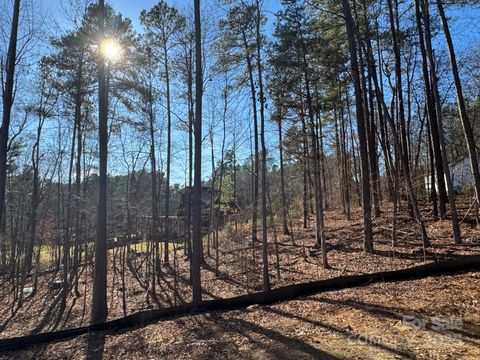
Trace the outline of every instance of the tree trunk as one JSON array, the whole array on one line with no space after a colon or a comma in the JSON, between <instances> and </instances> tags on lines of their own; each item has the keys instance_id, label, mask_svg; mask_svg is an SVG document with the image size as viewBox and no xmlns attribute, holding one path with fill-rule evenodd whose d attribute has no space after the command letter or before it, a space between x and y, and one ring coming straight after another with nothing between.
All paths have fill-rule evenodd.
<instances>
[{"instance_id":1,"label":"tree trunk","mask_svg":"<svg viewBox=\"0 0 480 360\"><path fill-rule=\"evenodd\" d=\"M81 212L80 208L81 186L81 161L83 138L81 119L82 112L81 111L82 102L83 98L82 93L83 69L83 53L82 51L79 61L77 73L76 84L75 113L75 125L77 128L77 152L75 168L76 173L75 178L76 181L75 186L75 229L74 250L74 254L72 274L74 277L74 291L76 296L79 296L78 285L79 246L82 234L82 228L80 220Z\"/></svg>"},{"instance_id":2,"label":"tree trunk","mask_svg":"<svg viewBox=\"0 0 480 360\"><path fill-rule=\"evenodd\" d=\"M192 271L193 303L200 303L202 300L201 277L201 271L202 237L201 210L201 164L202 160L201 156L202 144L202 103L203 87L202 64L202 51L201 28L200 5L200 0L194 0L195 36L195 116L195 123L194 127L195 137L194 183L193 196L193 228L192 236L193 240Z\"/></svg>"},{"instance_id":3,"label":"tree trunk","mask_svg":"<svg viewBox=\"0 0 480 360\"><path fill-rule=\"evenodd\" d=\"M314 246L321 247L322 253L322 264L325 269L328 268L324 227L324 211L323 204L322 183L320 171L320 153L318 147L318 135L317 137L315 118L313 105L310 88L310 79L308 71L308 66L306 56L306 47L302 36L301 41L303 53L303 73L305 84L306 98L309 123L312 151L311 160L312 158L314 180L313 189L315 204L316 228L316 242Z\"/></svg>"},{"instance_id":4,"label":"tree trunk","mask_svg":"<svg viewBox=\"0 0 480 360\"><path fill-rule=\"evenodd\" d=\"M394 120L390 116L383 94L376 75L374 58L371 51L367 59L370 74L372 74L372 79L374 83L377 98L380 99L383 107L383 114L390 126L393 137L395 149L399 156L400 160L400 164L408 193L414 217L418 223L423 245L425 247L430 245L421 214L419 209L417 200L411 179L410 173L408 170L409 165L406 157L401 148L401 139L397 132ZM397 211L396 207L399 200L398 195L399 188L398 183L398 171L393 171L393 162L389 156L385 157L392 163L392 171L391 175L393 183L393 196L395 217ZM392 227L395 232L396 230L396 223L394 223ZM393 237L394 242L396 236L394 232Z\"/></svg>"},{"instance_id":5,"label":"tree trunk","mask_svg":"<svg viewBox=\"0 0 480 360\"><path fill-rule=\"evenodd\" d=\"M155 270L158 270L159 266L159 246L160 246L158 230L159 230L158 204L157 197L157 179L156 162L155 139L155 123L154 104L152 78L151 49L147 49L148 55L149 76L148 93L148 112L150 143L150 153L151 175L151 209L152 213L151 230L151 236L152 250L151 255L153 259L153 265L155 266ZM157 271L152 271L152 278L150 282L150 294L154 299L156 296L156 284L155 280Z\"/></svg>"},{"instance_id":6,"label":"tree trunk","mask_svg":"<svg viewBox=\"0 0 480 360\"><path fill-rule=\"evenodd\" d=\"M300 115L302 126L302 134L303 152L302 156L303 178L303 228L308 228L308 211L309 213L308 204L308 180L309 176L308 173L309 169L308 162L308 151L307 132L305 123L304 112L303 107L304 109L303 99L300 101L301 105L301 111Z\"/></svg>"},{"instance_id":7,"label":"tree trunk","mask_svg":"<svg viewBox=\"0 0 480 360\"><path fill-rule=\"evenodd\" d=\"M334 120L335 140L335 156L337 163L340 163L340 166L337 167L337 173L339 184L340 200L342 208L342 214L346 214L345 186L344 181L345 183L345 177L343 163L343 155L341 151L340 138L338 121L337 108L335 104L333 107Z\"/></svg>"},{"instance_id":8,"label":"tree trunk","mask_svg":"<svg viewBox=\"0 0 480 360\"><path fill-rule=\"evenodd\" d=\"M107 181L108 134L108 91L106 77L106 72L105 59L101 56L98 65L99 105L99 151L100 155L99 174L99 197L97 227L97 235L95 243L95 258L93 282L92 315L92 324L105 322L108 313L106 292L107 284ZM98 15L100 39L101 42L104 37L104 17L105 11L104 0L99 0L99 11Z\"/></svg>"},{"instance_id":9,"label":"tree trunk","mask_svg":"<svg viewBox=\"0 0 480 360\"><path fill-rule=\"evenodd\" d=\"M362 206L360 186L359 181L360 171L357 165L357 157L355 147L356 146L354 137L353 124L351 113L351 109L349 97L348 90L346 90L346 102L349 133L353 163L354 179L356 190L358 201L358 206Z\"/></svg>"},{"instance_id":10,"label":"tree trunk","mask_svg":"<svg viewBox=\"0 0 480 360\"><path fill-rule=\"evenodd\" d=\"M395 0L395 10L391 0L387 0L389 12L390 29L392 37L393 49L395 60L395 84L397 103L398 115L398 119L400 127L400 135L401 147L397 150L403 153L407 164L406 173L410 178L410 164L408 146L408 141L405 122L405 109L403 92L402 69L400 47L398 35L398 2ZM411 209L411 202L409 202L409 209Z\"/></svg>"},{"instance_id":11,"label":"tree trunk","mask_svg":"<svg viewBox=\"0 0 480 360\"><path fill-rule=\"evenodd\" d=\"M170 87L169 67L168 62L168 56L167 45L168 44L164 43L164 60L166 83L167 118L167 162L165 192L165 227L164 225L165 233L165 239L164 260L165 264L169 264L169 248L170 226L169 216L170 208L170 184L171 162L171 110Z\"/></svg>"},{"instance_id":12,"label":"tree trunk","mask_svg":"<svg viewBox=\"0 0 480 360\"><path fill-rule=\"evenodd\" d=\"M378 161L375 130L377 126L376 127L375 120L375 114L374 97L372 85L372 75L369 71L368 76L368 83L369 105L370 109L369 114L370 116L366 120L369 125L367 134L367 140L369 148L369 156L371 175L371 186L373 194L374 210L374 215L377 219L381 216L380 203L380 186L378 165ZM366 56L368 57L368 53Z\"/></svg>"},{"instance_id":13,"label":"tree trunk","mask_svg":"<svg viewBox=\"0 0 480 360\"><path fill-rule=\"evenodd\" d=\"M18 30L20 6L20 0L15 0L14 4L11 29L7 56L5 80L2 96L3 105L2 124L0 128L0 224L3 224L4 220L5 204L5 194L7 175L8 142L11 117L11 111L14 100L15 74ZM0 232L0 244L5 241L4 227L2 225Z\"/></svg>"},{"instance_id":14,"label":"tree trunk","mask_svg":"<svg viewBox=\"0 0 480 360\"><path fill-rule=\"evenodd\" d=\"M276 110L280 112L277 120L278 130L279 151L280 171L281 198L282 214L282 219L283 235L290 235L290 232L288 228L287 215L287 209L285 189L285 176L284 171L283 150L282 127L282 115L279 108Z\"/></svg>"},{"instance_id":15,"label":"tree trunk","mask_svg":"<svg viewBox=\"0 0 480 360\"><path fill-rule=\"evenodd\" d=\"M259 92L260 104L260 137L262 152L262 168L261 172L262 182L262 250L263 272L263 291L270 291L269 269L268 262L268 249L267 206L267 163L266 165L267 159L266 153L267 151L265 141L265 99L263 87L261 52L261 35L260 30L261 22L260 1L256 0L256 45L257 55L256 53Z\"/></svg>"},{"instance_id":16,"label":"tree trunk","mask_svg":"<svg viewBox=\"0 0 480 360\"><path fill-rule=\"evenodd\" d=\"M433 209L432 208L433 214L434 221L438 220L439 212L438 214L437 197L436 186L435 175L435 171L434 158L432 141L430 120L427 118L427 132L428 142L429 154L430 176L430 198L432 203Z\"/></svg>"},{"instance_id":17,"label":"tree trunk","mask_svg":"<svg viewBox=\"0 0 480 360\"><path fill-rule=\"evenodd\" d=\"M346 216L347 220L351 220L350 189L351 179L351 175L350 162L348 158L347 152L348 144L347 145L348 139L345 123L344 110L343 104L341 100L342 94L341 90L339 88L339 95L341 107L340 115L341 119L340 124L341 153L342 159L342 164L344 183L344 188L345 194L344 196L345 200L346 212Z\"/></svg>"},{"instance_id":18,"label":"tree trunk","mask_svg":"<svg viewBox=\"0 0 480 360\"><path fill-rule=\"evenodd\" d=\"M362 198L363 208L364 230L364 252L373 252L373 240L371 216L371 206L369 176L369 168L366 137L364 113L359 72L359 68L357 60L357 47L355 37L355 26L348 0L342 0L343 10L346 24L353 81L354 83L356 103L357 128L360 145L360 151L362 174Z\"/></svg>"},{"instance_id":19,"label":"tree trunk","mask_svg":"<svg viewBox=\"0 0 480 360\"><path fill-rule=\"evenodd\" d=\"M251 56L247 41L246 34L242 32L246 55L245 53L246 58L249 81L252 103L252 108L254 124L253 123L254 131L254 161L253 184L253 193L252 226L252 247L255 249L257 238L257 228L258 208L259 186L259 153L258 130L258 121L255 84L253 76L253 68Z\"/></svg>"},{"instance_id":20,"label":"tree trunk","mask_svg":"<svg viewBox=\"0 0 480 360\"><path fill-rule=\"evenodd\" d=\"M462 122L465 137L470 158L471 173L473 174L475 191L477 202L477 207L479 206L480 200L480 174L478 166L478 157L477 155L473 129L468 117L464 98L462 90L462 86L459 74L456 56L447 19L445 14L442 0L436 0L438 10L442 23L448 47L450 60L456 91L459 114Z\"/></svg>"},{"instance_id":21,"label":"tree trunk","mask_svg":"<svg viewBox=\"0 0 480 360\"><path fill-rule=\"evenodd\" d=\"M66 214L64 234L63 251L63 274L62 281L63 285L62 289L59 315L62 314L65 309L68 292L70 286L70 282L68 277L70 262L71 239L72 197L72 180L73 166L75 155L76 134L77 128L77 124L74 122L70 155L68 171L68 179L67 188L68 194L66 204Z\"/></svg>"},{"instance_id":22,"label":"tree trunk","mask_svg":"<svg viewBox=\"0 0 480 360\"><path fill-rule=\"evenodd\" d=\"M452 221L452 225L454 236L454 240L456 244L461 244L461 236L455 200L455 196L452 179L450 172L447 155L445 140L443 131L443 127L441 101L438 88L436 70L436 66L433 53L430 30L430 19L427 0L422 3L422 9L425 25L426 49L430 66L430 74L435 102L438 129L443 165L445 174Z\"/></svg>"},{"instance_id":23,"label":"tree trunk","mask_svg":"<svg viewBox=\"0 0 480 360\"><path fill-rule=\"evenodd\" d=\"M187 248L187 255L190 260L192 253L192 234L191 230L192 218L192 196L193 174L193 134L194 112L193 87L193 55L190 50L188 61L189 66L188 71L187 79L188 85L188 102L189 114L188 137L188 142L189 146L188 155L189 158L188 163L188 184L189 190L187 194L188 197L187 202L186 234Z\"/></svg>"},{"instance_id":24,"label":"tree trunk","mask_svg":"<svg viewBox=\"0 0 480 360\"><path fill-rule=\"evenodd\" d=\"M222 196L224 173L224 159L226 136L227 108L228 110L228 82L226 81L224 90L223 95L224 105L222 119L222 131L223 133L221 151L220 170L219 187L219 191L220 197ZM216 213L215 243L215 275L218 279L219 273L219 235L219 227L218 218L221 213L221 201L219 201L217 206Z\"/></svg>"},{"instance_id":25,"label":"tree trunk","mask_svg":"<svg viewBox=\"0 0 480 360\"><path fill-rule=\"evenodd\" d=\"M445 185L445 180L441 150L439 138L436 112L435 107L435 100L432 91L431 82L428 67L428 61L425 46L424 36L422 24L422 15L420 11L420 0L415 0L415 8L417 29L419 36L419 46L421 51L422 61L422 71L426 94L427 110L430 126L430 135L434 157L433 158L437 179L439 196L439 214L441 219L444 219L446 215L446 205L447 197Z\"/></svg>"}]
</instances>

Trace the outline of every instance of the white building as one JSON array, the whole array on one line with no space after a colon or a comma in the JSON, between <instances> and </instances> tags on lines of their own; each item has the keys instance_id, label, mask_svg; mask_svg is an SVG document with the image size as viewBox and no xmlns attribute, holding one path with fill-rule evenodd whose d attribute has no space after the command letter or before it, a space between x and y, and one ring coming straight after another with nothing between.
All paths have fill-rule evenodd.
<instances>
[{"instance_id":1,"label":"white building","mask_svg":"<svg viewBox=\"0 0 480 360\"><path fill-rule=\"evenodd\" d=\"M471 172L470 164L470 160L469 156L465 156L465 157L449 166L451 175L452 177L453 187L455 191L461 190L463 188L470 188L474 186L474 180L473 176ZM427 191L430 191L431 185L431 174L425 176L425 187ZM436 188L438 192L438 182Z\"/></svg>"}]
</instances>

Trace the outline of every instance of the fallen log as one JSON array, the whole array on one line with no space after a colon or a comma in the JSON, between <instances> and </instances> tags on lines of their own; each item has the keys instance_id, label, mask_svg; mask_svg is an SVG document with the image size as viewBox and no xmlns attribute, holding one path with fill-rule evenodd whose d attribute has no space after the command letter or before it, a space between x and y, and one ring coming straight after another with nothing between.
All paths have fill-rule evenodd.
<instances>
[{"instance_id":1,"label":"fallen log","mask_svg":"<svg viewBox=\"0 0 480 360\"><path fill-rule=\"evenodd\" d=\"M426 264L400 270L372 273L359 275L343 276L330 279L292 285L274 289L268 292L261 292L229 298L204 301L198 305L188 304L161 309L142 311L117 319L94 325L12 338L0 340L0 352L21 349L35 345L58 341L93 332L101 332L114 333L125 329L144 326L153 322L189 315L198 314L215 311L221 311L234 310L257 304L265 305L294 299L301 296L311 295L316 293L367 285L378 282L392 282L416 279L453 273L463 271L480 271L480 256L470 256L452 260Z\"/></svg>"}]
</instances>

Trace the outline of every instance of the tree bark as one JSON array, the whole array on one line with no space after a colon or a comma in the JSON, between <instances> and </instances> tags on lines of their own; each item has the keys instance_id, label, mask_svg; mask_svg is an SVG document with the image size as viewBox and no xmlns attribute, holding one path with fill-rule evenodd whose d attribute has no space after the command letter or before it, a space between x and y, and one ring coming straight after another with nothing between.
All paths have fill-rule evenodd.
<instances>
[{"instance_id":1,"label":"tree bark","mask_svg":"<svg viewBox=\"0 0 480 360\"><path fill-rule=\"evenodd\" d=\"M346 26L349 45L349 49L352 73L354 85L356 102L357 131L360 144L360 151L362 175L362 197L363 209L364 231L364 252L373 252L373 240L371 216L371 199L369 179L369 168L367 148L363 103L360 80L359 69L357 58L357 47L355 37L355 26L348 0L342 0L343 10Z\"/></svg>"},{"instance_id":2,"label":"tree bark","mask_svg":"<svg viewBox=\"0 0 480 360\"><path fill-rule=\"evenodd\" d=\"M152 79L151 49L147 49L148 55L148 82L148 112L147 114L148 118L150 141L150 153L151 175L151 209L152 213L151 232L151 238L152 248L151 255L153 259L153 264L157 270L159 266L159 246L160 246L158 230L159 226L157 190L157 175L156 162L155 139L155 124L154 103ZM157 271L152 271L152 278L150 282L150 294L154 299L156 296L156 284L155 280Z\"/></svg>"},{"instance_id":3,"label":"tree bark","mask_svg":"<svg viewBox=\"0 0 480 360\"><path fill-rule=\"evenodd\" d=\"M200 0L194 0L195 36L195 122L194 126L195 140L194 180L193 199L193 225L192 238L193 242L192 267L192 281L193 303L199 304L202 300L201 273L202 235L201 212L201 165L202 159L201 155L202 145L202 104L203 86L202 63L202 50L201 27L200 4Z\"/></svg>"},{"instance_id":4,"label":"tree bark","mask_svg":"<svg viewBox=\"0 0 480 360\"><path fill-rule=\"evenodd\" d=\"M258 120L256 98L255 82L253 76L253 70L252 59L248 45L245 32L242 33L245 49L245 53L247 65L252 104L254 135L254 160L253 183L253 193L252 224L252 245L254 253L257 240L258 201L259 195L259 152L258 129Z\"/></svg>"},{"instance_id":5,"label":"tree bark","mask_svg":"<svg viewBox=\"0 0 480 360\"><path fill-rule=\"evenodd\" d=\"M263 282L263 291L270 291L269 269L268 258L268 241L267 214L267 162L265 136L265 99L263 87L261 52L261 31L260 33L261 20L260 1L256 0L256 48L257 52L256 54L259 92L260 104L260 137L262 153L262 167L261 171L262 183L262 242Z\"/></svg>"},{"instance_id":6,"label":"tree bark","mask_svg":"<svg viewBox=\"0 0 480 360\"><path fill-rule=\"evenodd\" d=\"M439 199L439 214L441 219L444 219L446 215L446 204L447 198L442 156L439 138L436 112L435 107L435 100L433 95L428 65L427 52L426 54L424 35L422 24L422 15L420 11L420 0L415 0L415 8L417 29L419 36L419 46L421 51L422 61L422 71L425 89L427 106L427 110L430 126L430 135L434 157L433 158L437 180L438 185Z\"/></svg>"},{"instance_id":7,"label":"tree bark","mask_svg":"<svg viewBox=\"0 0 480 360\"><path fill-rule=\"evenodd\" d=\"M169 248L170 226L169 218L170 206L170 190L171 156L171 110L170 87L169 67L168 62L168 56L167 45L165 41L164 46L164 66L166 81L166 90L167 112L167 166L166 173L165 196L165 239L164 260L165 264L169 264Z\"/></svg>"},{"instance_id":8,"label":"tree bark","mask_svg":"<svg viewBox=\"0 0 480 360\"><path fill-rule=\"evenodd\" d=\"M453 44L447 19L445 14L442 0L436 0L438 10L442 23L448 47L450 60L456 91L458 107L459 112L463 127L465 137L470 158L471 173L472 173L474 180L474 185L478 208L480 201L480 174L478 166L478 157L477 155L473 129L468 117L467 111L463 94L461 81L460 79L456 56Z\"/></svg>"},{"instance_id":9,"label":"tree bark","mask_svg":"<svg viewBox=\"0 0 480 360\"><path fill-rule=\"evenodd\" d=\"M287 209L285 187L285 177L283 155L283 150L282 127L282 116L280 108L276 110L280 113L279 114L277 121L278 130L279 150L280 174L281 196L282 215L282 219L283 235L290 235L290 232L288 228L287 215ZM281 107L281 105L278 106Z\"/></svg>"},{"instance_id":10,"label":"tree bark","mask_svg":"<svg viewBox=\"0 0 480 360\"><path fill-rule=\"evenodd\" d=\"M401 139L397 132L396 126L394 121L390 115L376 75L373 53L370 53L368 59L367 58L370 73L372 74L372 79L374 83L377 98L381 100L384 115L391 128L392 136L393 134L394 145L400 161L399 161L405 182L413 214L418 224L422 240L423 247L431 246L427 235L422 217L419 209L417 200L411 179L410 173L408 170L409 165L406 157L401 148ZM398 193L399 189L398 182L398 171L394 173L392 168L393 191L394 211L394 223L393 228L394 232L393 239L395 242L396 220L396 208L398 200ZM392 162L390 155L385 158Z\"/></svg>"},{"instance_id":11,"label":"tree bark","mask_svg":"<svg viewBox=\"0 0 480 360\"><path fill-rule=\"evenodd\" d=\"M445 140L443 130L443 120L441 104L441 99L439 94L436 71L436 66L433 54L430 29L430 19L428 7L428 0L422 0L422 10L425 24L426 50L430 66L430 74L435 102L436 114L440 145L442 154L442 158L448 193L448 198L450 206L454 239L456 244L461 244L461 236L455 200L455 196L452 179L450 172L447 155Z\"/></svg>"},{"instance_id":12,"label":"tree bark","mask_svg":"<svg viewBox=\"0 0 480 360\"><path fill-rule=\"evenodd\" d=\"M98 66L99 104L99 151L100 155L99 174L99 197L97 223L97 235L95 243L95 257L93 283L92 314L92 324L104 322L108 315L106 290L107 286L107 185L107 169L108 147L108 91L106 77L106 72L105 59L101 55ZM100 39L101 42L104 37L104 23L105 9L104 0L99 0L99 11L98 16Z\"/></svg>"},{"instance_id":13,"label":"tree bark","mask_svg":"<svg viewBox=\"0 0 480 360\"><path fill-rule=\"evenodd\" d=\"M397 101L398 117L400 128L400 135L401 147L397 150L402 152L407 164L407 168L403 171L410 177L410 163L408 145L408 139L406 131L405 116L405 107L403 93L402 68L398 31L398 2L395 0L395 7L393 7L392 0L387 0L389 15L390 29L392 37L393 49L395 61L395 85ZM409 202L409 210L412 207L411 202ZM413 214L411 210L409 214Z\"/></svg>"},{"instance_id":14,"label":"tree bark","mask_svg":"<svg viewBox=\"0 0 480 360\"><path fill-rule=\"evenodd\" d=\"M14 3L11 29L8 49L7 53L6 72L5 82L2 95L3 106L2 123L0 130L0 224L4 224L5 200L5 195L7 175L8 142L11 117L11 110L13 105L14 99L15 73L17 50L17 43L19 20L20 4L20 0L15 0ZM1 225L0 236L0 241L2 245L5 240L4 227Z\"/></svg>"}]
</instances>

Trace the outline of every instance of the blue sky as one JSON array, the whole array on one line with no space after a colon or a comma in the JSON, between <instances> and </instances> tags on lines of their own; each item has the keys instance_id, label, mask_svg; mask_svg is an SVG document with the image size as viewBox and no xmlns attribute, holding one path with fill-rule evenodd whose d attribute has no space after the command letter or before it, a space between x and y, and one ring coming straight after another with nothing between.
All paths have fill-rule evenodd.
<instances>
[{"instance_id":1,"label":"blue sky","mask_svg":"<svg viewBox=\"0 0 480 360\"><path fill-rule=\"evenodd\" d=\"M455 46L458 50L459 56L473 48L480 49L480 6L474 7L469 6L462 8L447 8L447 14L451 19L450 25ZM141 32L141 27L138 20L140 13L143 9L149 9L156 4L159 0L105 0L115 9L132 20L134 27ZM34 0L41 6L43 14L56 21L65 31L68 27L63 8L71 0ZM186 146L183 134L173 143L177 148L172 151L179 156L174 157L179 166L174 166L173 182L183 182L185 157L182 150ZM280 0L264 0L264 6L268 20L266 28L267 34L271 34L273 27L273 14L281 8ZM275 158L276 155L276 128L267 121L267 145ZM242 122L242 127L248 132L248 121L251 117L247 100L244 109L238 109L238 121ZM204 173L210 173L210 151L208 139L206 139L204 150ZM184 9L192 6L192 0L166 0L172 5L180 9ZM250 151L248 141L243 141L243 146L240 150L238 156L240 161L248 155ZM439 50L445 50L445 40L442 32L435 39L435 47ZM207 4L211 7L216 6L216 0L202 0L202 4ZM212 13L219 17L219 12L214 9L205 13ZM210 109L205 108L204 116L208 117ZM115 164L112 163L110 170L114 171ZM432 1L432 13L435 8ZM214 141L220 142L220 137ZM53 27L52 32L57 31ZM215 157L219 158L218 152Z\"/></svg>"},{"instance_id":2,"label":"blue sky","mask_svg":"<svg viewBox=\"0 0 480 360\"><path fill-rule=\"evenodd\" d=\"M173 140L173 146L172 183L183 183L185 174L186 158L185 148L187 144L185 134L175 130L175 124L173 124L174 129L172 134ZM159 0L140 0L136 1L126 0L106 0L114 9L132 20L133 25L137 31L141 32L142 28L139 21L139 16L142 10L152 8ZM238 139L242 145L237 152L238 159L241 161L249 156L250 150L249 142L244 139L248 137L248 123L251 119L248 98L246 96L247 101L239 103L230 115L232 121L240 122L242 129L242 139ZM72 26L65 19L64 7L68 4L70 0L39 0L44 12L50 15L63 31ZM278 0L265 0L264 5L267 18L266 32L270 34L273 30L273 23L274 13L282 7ZM204 143L202 167L206 178L210 175L211 167L209 138L207 137ZM119 151L117 142L111 141L109 146L111 155L109 165L109 172L115 173L124 171L115 167L122 163L115 160L115 152ZM276 126L267 121L267 141L274 157L276 154ZM212 119L212 112L211 105L205 98L204 105L204 133L208 132L209 123ZM218 17L221 13L215 9L216 0L202 0L202 6L210 7L204 14L213 14ZM166 1L182 11L193 5L191 0ZM217 127L215 131L216 137L214 146L216 161L220 158L219 146L221 141L221 128ZM172 106L182 106L176 99L172 99ZM160 149L164 149L165 138L158 144ZM231 141L230 137L227 141L227 150ZM163 138L167 130L163 129ZM204 97L208 98L208 90ZM234 126L231 122L228 127ZM240 109L241 104L246 105ZM163 160L165 155L162 150ZM175 110L181 112L181 108ZM159 114L160 118L165 114ZM58 31L52 29L53 33ZM214 21L216 19L208 19Z\"/></svg>"},{"instance_id":3,"label":"blue sky","mask_svg":"<svg viewBox=\"0 0 480 360\"><path fill-rule=\"evenodd\" d=\"M471 48L479 46L480 38L480 5L475 6L455 7L447 6L447 14L450 18L451 31L455 46L459 52L466 51ZM127 17L131 19L136 30L141 31L141 27L139 21L140 12L144 9L151 9L159 0L105 0L110 4L118 11ZM62 5L68 4L69 0L37 0L42 9L42 13L53 18L62 28L66 26ZM274 13L281 9L281 5L280 0L264 0L264 8L268 21L266 28L266 33L271 34L273 30ZM192 0L167 0L168 3L180 9L184 9L192 6ZM218 6L215 0L202 0L202 3L212 7ZM441 48L445 46L443 36L440 36L435 40L438 41L436 45ZM435 13L435 5L432 1L432 13Z\"/></svg>"},{"instance_id":4,"label":"blue sky","mask_svg":"<svg viewBox=\"0 0 480 360\"><path fill-rule=\"evenodd\" d=\"M125 16L131 19L135 28L140 31L141 27L138 19L141 11L144 9L151 9L159 0L105 0L114 8ZM39 0L44 10L53 10L56 19L61 21L62 17L62 4L66 4L69 2L65 0ZM271 31L273 23L273 14L281 8L280 0L264 0L264 6L269 22L267 25L267 31ZM193 0L167 0L168 3L180 9L187 8L193 6ZM211 0L205 1L205 0L201 3L214 4L216 2Z\"/></svg>"}]
</instances>

